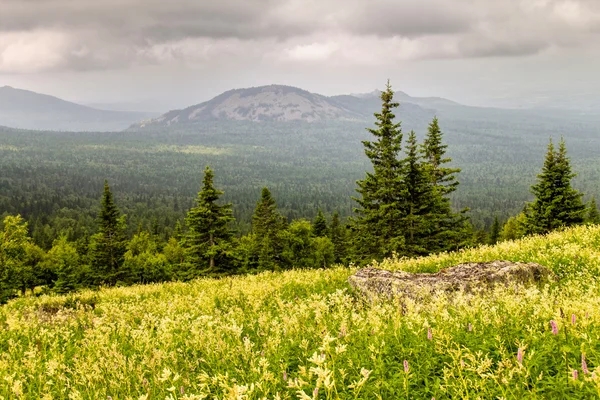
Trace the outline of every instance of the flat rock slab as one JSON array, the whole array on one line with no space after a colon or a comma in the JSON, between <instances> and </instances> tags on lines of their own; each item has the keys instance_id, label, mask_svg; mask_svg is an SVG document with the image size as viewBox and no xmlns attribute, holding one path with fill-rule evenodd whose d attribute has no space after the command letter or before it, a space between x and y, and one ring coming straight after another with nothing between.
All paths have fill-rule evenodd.
<instances>
[{"instance_id":1,"label":"flat rock slab","mask_svg":"<svg viewBox=\"0 0 600 400\"><path fill-rule=\"evenodd\" d=\"M506 286L513 284L518 284L527 286L543 284L554 280L555 276L552 271L545 267L535 263L524 263L505 261L493 261L480 263L466 263L444 269L436 273L411 273L400 271L391 271L372 268L364 268L348 278L350 285L356 289L370 296L394 297L407 295L411 297L420 297L428 293L443 292L449 293L461 290L468 292L473 292L492 287L499 284Z\"/></svg>"}]
</instances>

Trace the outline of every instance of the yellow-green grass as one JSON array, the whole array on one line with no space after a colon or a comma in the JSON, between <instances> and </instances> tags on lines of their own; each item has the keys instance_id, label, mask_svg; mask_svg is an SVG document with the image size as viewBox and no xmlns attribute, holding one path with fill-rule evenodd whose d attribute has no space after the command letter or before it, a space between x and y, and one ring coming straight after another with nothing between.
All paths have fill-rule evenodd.
<instances>
[{"instance_id":1,"label":"yellow-green grass","mask_svg":"<svg viewBox=\"0 0 600 400\"><path fill-rule=\"evenodd\" d=\"M544 398L600 398L600 308L600 285L596 281L600 265L600 227L580 227L548 235L414 260L388 260L378 266L413 271L432 271L461 262L500 259L538 262L552 268L561 278L560 283L542 288L498 288L478 297L459 293L450 299L439 295L422 304L407 301L401 306L394 302L367 303L349 289L347 279L356 269L340 267L327 270L291 271L221 279L87 291L69 296L45 296L17 299L0 309L0 395L5 398L58 399L371 399ZM557 334L552 331L551 321L556 322ZM582 365L582 354L587 364L587 374Z\"/></svg>"}]
</instances>

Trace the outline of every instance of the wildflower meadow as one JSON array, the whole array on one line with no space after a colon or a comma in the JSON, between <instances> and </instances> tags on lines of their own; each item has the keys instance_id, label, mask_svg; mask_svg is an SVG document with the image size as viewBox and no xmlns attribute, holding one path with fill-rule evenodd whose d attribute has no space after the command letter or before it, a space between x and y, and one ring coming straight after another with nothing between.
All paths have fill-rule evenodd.
<instances>
[{"instance_id":1,"label":"wildflower meadow","mask_svg":"<svg viewBox=\"0 0 600 400\"><path fill-rule=\"evenodd\" d=\"M4 399L345 399L529 399L600 399L600 227L582 226L560 232L456 252L415 259L389 259L377 267L427 273L463 262L488 261L497 259L539 263L552 269L560 279L543 287L499 287L481 294L433 295L427 302L401 301L368 302L350 289L346 279L357 270L352 267L263 273L258 275L86 291L67 296L22 297L0 308L0 397Z\"/></svg>"}]
</instances>

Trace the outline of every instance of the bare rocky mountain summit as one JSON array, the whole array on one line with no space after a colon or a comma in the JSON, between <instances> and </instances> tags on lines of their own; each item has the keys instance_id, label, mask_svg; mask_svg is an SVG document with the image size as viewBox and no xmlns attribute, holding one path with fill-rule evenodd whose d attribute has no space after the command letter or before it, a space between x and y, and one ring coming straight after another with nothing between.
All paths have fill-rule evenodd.
<instances>
[{"instance_id":1,"label":"bare rocky mountain summit","mask_svg":"<svg viewBox=\"0 0 600 400\"><path fill-rule=\"evenodd\" d=\"M406 296L419 298L424 295L440 292L450 293L461 290L468 292L474 292L491 288L497 285L505 285L518 284L527 286L542 284L554 280L556 276L547 268L535 263L524 263L505 261L495 261L480 263L467 263L444 269L437 273L411 273L400 271L390 271L371 268L363 268L348 279L351 286L370 297L395 297Z\"/></svg>"},{"instance_id":2,"label":"bare rocky mountain summit","mask_svg":"<svg viewBox=\"0 0 600 400\"><path fill-rule=\"evenodd\" d=\"M131 129L162 128L198 124L209 121L237 121L260 122L266 121L287 122L301 121L309 123L327 121L367 121L372 119L374 112L380 109L381 103L377 91L361 95L351 95L325 96L294 87L282 85L270 85L258 87L230 90L206 102L191 106L182 110L175 110L168 112L157 118L140 122L132 126ZM418 116L422 115L424 119L431 119L433 115L433 110L428 110L425 106L417 105L417 97L412 104L408 95L398 92L402 95L403 99L401 112Z\"/></svg>"}]
</instances>

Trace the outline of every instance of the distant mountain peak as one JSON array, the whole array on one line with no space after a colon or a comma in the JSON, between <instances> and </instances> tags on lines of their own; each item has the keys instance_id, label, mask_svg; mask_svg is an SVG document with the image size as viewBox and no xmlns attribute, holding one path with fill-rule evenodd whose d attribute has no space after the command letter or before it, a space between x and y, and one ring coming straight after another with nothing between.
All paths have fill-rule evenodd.
<instances>
[{"instance_id":1,"label":"distant mountain peak","mask_svg":"<svg viewBox=\"0 0 600 400\"><path fill-rule=\"evenodd\" d=\"M195 105L182 110L171 111L158 118L135 125L133 128L142 128L150 126L170 126L176 124L190 124L206 121L216 120L249 121L257 122L266 121L278 121L285 122L298 121L313 122L331 120L353 120L360 119L359 115L328 97L310 92L296 87L276 84L262 86L230 90L223 93L206 102Z\"/></svg>"}]
</instances>

